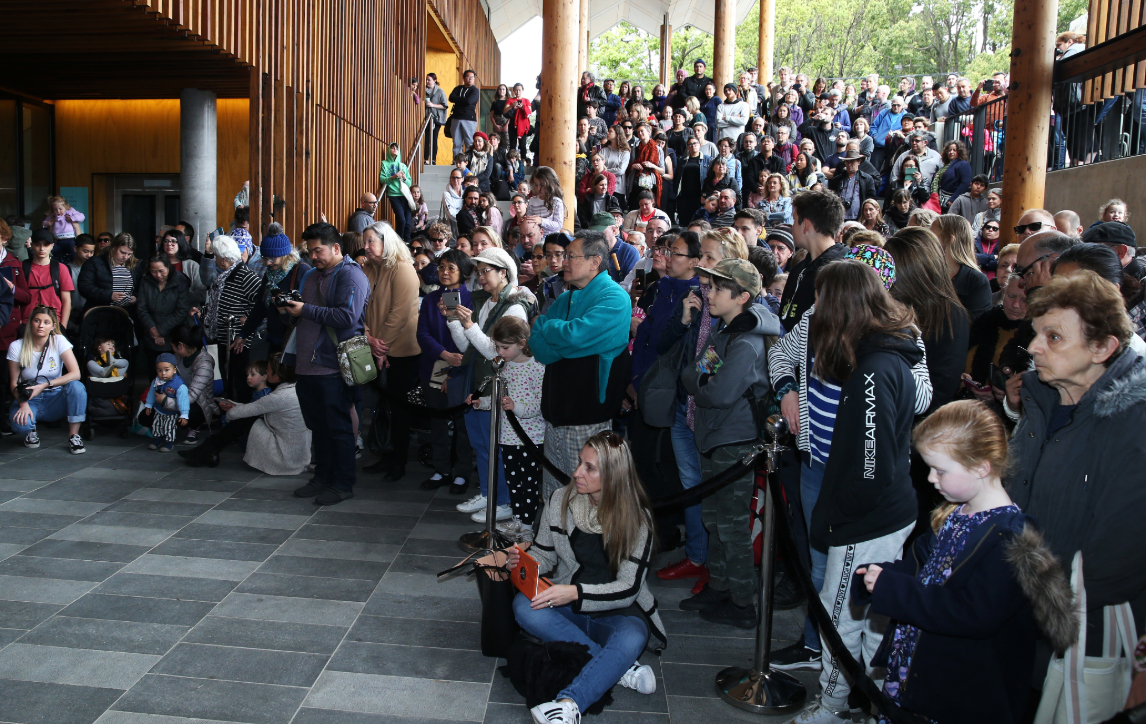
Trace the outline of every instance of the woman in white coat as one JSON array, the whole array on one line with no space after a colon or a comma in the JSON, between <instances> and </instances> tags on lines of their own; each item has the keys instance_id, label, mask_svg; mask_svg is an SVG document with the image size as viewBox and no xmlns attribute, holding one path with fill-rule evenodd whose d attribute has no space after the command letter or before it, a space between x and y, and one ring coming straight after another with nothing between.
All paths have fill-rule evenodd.
<instances>
[{"instance_id":1,"label":"woman in white coat","mask_svg":"<svg viewBox=\"0 0 1146 724\"><path fill-rule=\"evenodd\" d=\"M295 368L281 363L281 353L275 353L268 361L267 382L275 386L272 393L247 404L220 403L220 407L225 410L228 424L195 449L179 452L190 467L216 467L219 463L219 451L247 436L246 451L243 462L268 475L296 475L304 472L310 461L311 433L304 423L295 388Z\"/></svg>"}]
</instances>

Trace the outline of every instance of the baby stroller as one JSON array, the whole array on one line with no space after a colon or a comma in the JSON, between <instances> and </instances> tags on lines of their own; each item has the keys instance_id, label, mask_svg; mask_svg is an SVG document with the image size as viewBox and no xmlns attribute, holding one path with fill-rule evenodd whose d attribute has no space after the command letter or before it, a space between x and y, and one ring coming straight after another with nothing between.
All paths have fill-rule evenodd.
<instances>
[{"instance_id":1,"label":"baby stroller","mask_svg":"<svg viewBox=\"0 0 1146 724\"><path fill-rule=\"evenodd\" d=\"M81 370L81 378L87 392L88 402L85 421L81 426L81 435L84 440L91 440L94 436L93 422L119 422L117 433L122 438L126 438L129 432L134 404L132 399L135 379L135 343L134 324L129 313L121 307L108 306L90 308L83 316L80 332L80 345L74 350ZM110 338L115 340L117 354L130 362L125 374L118 377L93 380L89 374L86 363L89 353L96 348L96 339ZM122 412L112 401L123 400Z\"/></svg>"}]
</instances>

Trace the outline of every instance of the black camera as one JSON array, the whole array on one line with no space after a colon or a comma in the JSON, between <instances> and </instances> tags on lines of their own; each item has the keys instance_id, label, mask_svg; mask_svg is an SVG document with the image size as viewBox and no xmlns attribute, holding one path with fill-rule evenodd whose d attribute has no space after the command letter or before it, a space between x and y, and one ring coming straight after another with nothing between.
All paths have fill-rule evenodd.
<instances>
[{"instance_id":1,"label":"black camera","mask_svg":"<svg viewBox=\"0 0 1146 724\"><path fill-rule=\"evenodd\" d=\"M994 79L988 79L983 82L983 90L989 93L994 91Z\"/></svg>"},{"instance_id":2,"label":"black camera","mask_svg":"<svg viewBox=\"0 0 1146 724\"><path fill-rule=\"evenodd\" d=\"M16 385L15 393L18 401L22 403L27 402L31 399L32 393L32 389L37 383L33 380L20 379Z\"/></svg>"},{"instance_id":3,"label":"black camera","mask_svg":"<svg viewBox=\"0 0 1146 724\"><path fill-rule=\"evenodd\" d=\"M275 306L281 308L286 306L291 302L303 302L301 292L297 290L285 291L275 288L272 292L272 301Z\"/></svg>"}]
</instances>

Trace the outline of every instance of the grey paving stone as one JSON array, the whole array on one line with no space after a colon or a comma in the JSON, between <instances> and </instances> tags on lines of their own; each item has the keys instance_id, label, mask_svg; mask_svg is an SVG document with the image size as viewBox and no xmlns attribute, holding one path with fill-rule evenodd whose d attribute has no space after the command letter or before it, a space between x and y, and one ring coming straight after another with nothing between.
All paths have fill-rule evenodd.
<instances>
[{"instance_id":1,"label":"grey paving stone","mask_svg":"<svg viewBox=\"0 0 1146 724\"><path fill-rule=\"evenodd\" d=\"M362 612L365 615L448 621L481 622L481 607L476 597L476 585L471 580L470 585L473 589L474 595L472 599L457 597L408 595L378 590L371 596Z\"/></svg>"},{"instance_id":2,"label":"grey paving stone","mask_svg":"<svg viewBox=\"0 0 1146 724\"><path fill-rule=\"evenodd\" d=\"M61 615L44 622L24 637L22 643L51 646L157 655L163 655L185 635L190 628L183 626L103 619L75 618Z\"/></svg>"},{"instance_id":3,"label":"grey paving stone","mask_svg":"<svg viewBox=\"0 0 1146 724\"><path fill-rule=\"evenodd\" d=\"M403 547L398 545L367 543L355 541L328 541L293 538L284 543L277 551L279 555L306 557L331 560L370 561L389 564Z\"/></svg>"},{"instance_id":4,"label":"grey paving stone","mask_svg":"<svg viewBox=\"0 0 1146 724\"><path fill-rule=\"evenodd\" d=\"M146 546L154 546L169 537L173 531L161 529L137 528L108 525L94 525L79 523L67 527L51 534L52 539L128 544Z\"/></svg>"},{"instance_id":5,"label":"grey paving stone","mask_svg":"<svg viewBox=\"0 0 1146 724\"><path fill-rule=\"evenodd\" d=\"M290 687L156 675L147 675L115 704L115 710L257 724L281 724L290 720L307 693L307 689Z\"/></svg>"},{"instance_id":6,"label":"grey paving stone","mask_svg":"<svg viewBox=\"0 0 1146 724\"><path fill-rule=\"evenodd\" d=\"M489 685L463 682L442 682L423 679L327 671L323 673L305 701L308 707L400 716L444 718L453 721L483 721Z\"/></svg>"},{"instance_id":7,"label":"grey paving stone","mask_svg":"<svg viewBox=\"0 0 1146 724\"><path fill-rule=\"evenodd\" d=\"M128 563L147 552L150 548L145 546L70 540L48 539L39 542L25 549L22 555L91 561L103 561L119 563Z\"/></svg>"},{"instance_id":8,"label":"grey paving stone","mask_svg":"<svg viewBox=\"0 0 1146 724\"><path fill-rule=\"evenodd\" d=\"M200 524L253 527L258 528L268 528L286 530L295 530L307 522L308 517L303 515L289 515L269 513L258 513L235 511L212 510L205 513L194 521Z\"/></svg>"},{"instance_id":9,"label":"grey paving stone","mask_svg":"<svg viewBox=\"0 0 1146 724\"><path fill-rule=\"evenodd\" d=\"M124 500L154 501L178 503L187 503L215 505L230 497L230 492L221 492L200 490L167 489L155 487L149 487L137 490L127 496Z\"/></svg>"},{"instance_id":10,"label":"grey paving stone","mask_svg":"<svg viewBox=\"0 0 1146 724\"><path fill-rule=\"evenodd\" d=\"M337 513L332 511L320 510L313 517L311 522L319 525L342 526L391 529L409 531L418 522L418 518L414 516L396 515L383 515L363 513Z\"/></svg>"},{"instance_id":11,"label":"grey paving stone","mask_svg":"<svg viewBox=\"0 0 1146 724\"><path fill-rule=\"evenodd\" d=\"M759 723L768 724L785 724L790 721L799 713L799 708L794 711L776 715L762 715L750 713L737 709L717 698L679 696L668 695L670 717L671 724L684 724L688 722L729 722L745 724Z\"/></svg>"},{"instance_id":12,"label":"grey paving stone","mask_svg":"<svg viewBox=\"0 0 1146 724\"><path fill-rule=\"evenodd\" d=\"M440 557L400 555L391 563L377 590L388 593L421 596L452 597L474 600L476 585L470 577L459 576L448 579L437 579L437 573L456 564L459 559Z\"/></svg>"},{"instance_id":13,"label":"grey paving stone","mask_svg":"<svg viewBox=\"0 0 1146 724\"><path fill-rule=\"evenodd\" d=\"M97 593L172 599L217 602L223 600L238 582L200 578L138 574L120 572L98 586Z\"/></svg>"},{"instance_id":14,"label":"grey paving stone","mask_svg":"<svg viewBox=\"0 0 1146 724\"><path fill-rule=\"evenodd\" d=\"M191 517L122 512L101 512L84 519L83 523L90 525L96 525L166 530L172 533L195 519Z\"/></svg>"},{"instance_id":15,"label":"grey paving stone","mask_svg":"<svg viewBox=\"0 0 1146 724\"><path fill-rule=\"evenodd\" d=\"M351 527L308 524L303 526L295 533L294 538L330 541L346 541L379 544L400 545L406 540L407 534L400 530Z\"/></svg>"},{"instance_id":16,"label":"grey paving stone","mask_svg":"<svg viewBox=\"0 0 1146 724\"><path fill-rule=\"evenodd\" d=\"M272 651L211 645L180 643L156 665L152 673L253 683L309 687L317 679L328 659L329 655L282 651Z\"/></svg>"},{"instance_id":17,"label":"grey paving stone","mask_svg":"<svg viewBox=\"0 0 1146 724\"><path fill-rule=\"evenodd\" d=\"M165 557L172 556L183 556L204 559L215 559L233 561L246 561L263 562L279 547L273 545L235 542L231 541L204 540L188 538L171 538L150 551L153 555Z\"/></svg>"},{"instance_id":18,"label":"grey paving stone","mask_svg":"<svg viewBox=\"0 0 1146 724\"><path fill-rule=\"evenodd\" d=\"M17 601L0 601L0 623L5 627L15 629L32 629L62 609L63 605L48 604Z\"/></svg>"},{"instance_id":19,"label":"grey paving stone","mask_svg":"<svg viewBox=\"0 0 1146 724\"><path fill-rule=\"evenodd\" d=\"M3 560L19 553L27 547L23 544L9 543L0 543L0 560Z\"/></svg>"},{"instance_id":20,"label":"grey paving stone","mask_svg":"<svg viewBox=\"0 0 1146 724\"><path fill-rule=\"evenodd\" d=\"M260 472L247 467L242 463L240 458L235 458L236 463L224 462L218 467L207 470L188 468L184 466L178 468L165 478L165 482L183 480L187 481L206 482L218 481L248 483L261 476Z\"/></svg>"},{"instance_id":21,"label":"grey paving stone","mask_svg":"<svg viewBox=\"0 0 1146 724\"><path fill-rule=\"evenodd\" d=\"M120 563L17 555L0 562L0 576L18 576L80 581L103 581L124 566Z\"/></svg>"},{"instance_id":22,"label":"grey paving stone","mask_svg":"<svg viewBox=\"0 0 1146 724\"><path fill-rule=\"evenodd\" d=\"M348 514L352 513L375 514L394 516L420 517L427 510L428 502L407 502L380 500L373 500L360 498L356 495L354 499L348 500L329 509L330 514Z\"/></svg>"},{"instance_id":23,"label":"grey paving stone","mask_svg":"<svg viewBox=\"0 0 1146 724\"><path fill-rule=\"evenodd\" d=\"M6 646L10 643L18 639L27 632L26 630L13 628L0 628L0 649Z\"/></svg>"},{"instance_id":24,"label":"grey paving stone","mask_svg":"<svg viewBox=\"0 0 1146 724\"><path fill-rule=\"evenodd\" d=\"M164 576L213 579L239 582L260 566L258 562L219 559L147 554L124 567L124 572Z\"/></svg>"},{"instance_id":25,"label":"grey paving stone","mask_svg":"<svg viewBox=\"0 0 1146 724\"><path fill-rule=\"evenodd\" d=\"M91 724L114 702L124 693L120 690L24 681L4 681L3 686L4 695L0 697L0 721L24 724Z\"/></svg>"},{"instance_id":26,"label":"grey paving stone","mask_svg":"<svg viewBox=\"0 0 1146 724\"><path fill-rule=\"evenodd\" d=\"M141 460L131 460L119 455L105 459L68 477L90 480L110 480L124 482L135 482L148 483L164 473L157 473L156 468L161 467L153 452L149 461Z\"/></svg>"},{"instance_id":27,"label":"grey paving stone","mask_svg":"<svg viewBox=\"0 0 1146 724\"><path fill-rule=\"evenodd\" d=\"M0 679L7 679L124 690L128 689L153 666L160 660L160 656L46 646L29 645L22 643L12 643L0 652Z\"/></svg>"},{"instance_id":28,"label":"grey paving stone","mask_svg":"<svg viewBox=\"0 0 1146 724\"><path fill-rule=\"evenodd\" d=\"M416 641L419 645L447 649L480 650L480 624L451 621L434 621L430 620L389 618L362 615L351 629L347 637L350 641L402 644Z\"/></svg>"},{"instance_id":29,"label":"grey paving stone","mask_svg":"<svg viewBox=\"0 0 1146 724\"><path fill-rule=\"evenodd\" d=\"M348 601L365 602L373 591L376 585L374 581L268 574L255 572L238 587L236 592Z\"/></svg>"},{"instance_id":30,"label":"grey paving stone","mask_svg":"<svg viewBox=\"0 0 1146 724\"><path fill-rule=\"evenodd\" d=\"M218 504L216 510L265 514L298 515L309 517L315 513L317 509L312 499L304 499L295 497L289 494L281 500L249 499L232 497Z\"/></svg>"},{"instance_id":31,"label":"grey paving stone","mask_svg":"<svg viewBox=\"0 0 1146 724\"><path fill-rule=\"evenodd\" d=\"M140 488L144 487L145 483L119 480L67 478L38 488L24 496L30 498L78 501L101 503L112 503Z\"/></svg>"},{"instance_id":32,"label":"grey paving stone","mask_svg":"<svg viewBox=\"0 0 1146 724\"><path fill-rule=\"evenodd\" d=\"M205 602L150 598L134 596L108 595L92 593L85 596L61 611L59 615L86 618L105 619L174 625L191 627L211 611L215 604Z\"/></svg>"},{"instance_id":33,"label":"grey paving stone","mask_svg":"<svg viewBox=\"0 0 1146 724\"><path fill-rule=\"evenodd\" d=\"M78 459L85 456L77 456L73 459L64 459L60 458L48 459L42 454L38 454L11 461L4 465L4 474L7 478L51 481L58 480L66 476L79 471L91 464L91 460L84 460Z\"/></svg>"},{"instance_id":34,"label":"grey paving stone","mask_svg":"<svg viewBox=\"0 0 1146 724\"><path fill-rule=\"evenodd\" d=\"M12 479L0 478L0 491L4 491L25 493L34 490L48 483L44 481Z\"/></svg>"},{"instance_id":35,"label":"grey paving stone","mask_svg":"<svg viewBox=\"0 0 1146 724\"><path fill-rule=\"evenodd\" d=\"M363 603L268 595L233 592L212 611L212 615L237 618L346 627L351 626L363 607Z\"/></svg>"},{"instance_id":36,"label":"grey paving stone","mask_svg":"<svg viewBox=\"0 0 1146 724\"><path fill-rule=\"evenodd\" d=\"M0 527L0 543L11 544L20 544L29 545L43 539L56 532L55 529L31 528L12 528Z\"/></svg>"},{"instance_id":37,"label":"grey paving stone","mask_svg":"<svg viewBox=\"0 0 1146 724\"><path fill-rule=\"evenodd\" d=\"M106 511L111 512L137 513L155 515L190 517L196 517L213 508L212 504L181 502L143 500L125 498L107 506Z\"/></svg>"},{"instance_id":38,"label":"grey paving stone","mask_svg":"<svg viewBox=\"0 0 1146 724\"><path fill-rule=\"evenodd\" d=\"M349 641L344 641L327 666L327 670L367 674L413 677L438 680L489 683L497 663L495 659L484 657L479 651L445 650L418 646L370 643ZM420 636L412 635L406 640L422 642Z\"/></svg>"},{"instance_id":39,"label":"grey paving stone","mask_svg":"<svg viewBox=\"0 0 1146 724\"><path fill-rule=\"evenodd\" d=\"M447 540L408 538L402 547L401 553L406 555L435 556L447 558L456 558L460 561L469 552L464 552L459 546L456 538Z\"/></svg>"},{"instance_id":40,"label":"grey paving stone","mask_svg":"<svg viewBox=\"0 0 1146 724\"><path fill-rule=\"evenodd\" d=\"M221 492L232 493L243 488L247 483L204 477L184 476L176 477L169 475L150 484L148 488L161 489L198 491Z\"/></svg>"},{"instance_id":41,"label":"grey paving stone","mask_svg":"<svg viewBox=\"0 0 1146 724\"><path fill-rule=\"evenodd\" d=\"M291 724L441 724L442 720L437 718L430 718L386 715L308 708L301 708ZM531 718L524 721L531 723Z\"/></svg>"},{"instance_id":42,"label":"grey paving stone","mask_svg":"<svg viewBox=\"0 0 1146 724\"><path fill-rule=\"evenodd\" d=\"M25 528L47 528L60 529L79 521L83 516L62 515L42 513L20 512L12 512L0 510L0 527Z\"/></svg>"},{"instance_id":43,"label":"grey paving stone","mask_svg":"<svg viewBox=\"0 0 1146 724\"><path fill-rule=\"evenodd\" d=\"M345 626L334 626L232 618L210 615L204 619L184 637L184 642L283 651L287 651L328 655L334 653L348 630Z\"/></svg>"},{"instance_id":44,"label":"grey paving stone","mask_svg":"<svg viewBox=\"0 0 1146 724\"><path fill-rule=\"evenodd\" d=\"M65 500L51 500L23 497L18 497L0 505L0 511L7 512L17 512L40 513L85 517L103 509L108 504Z\"/></svg>"},{"instance_id":45,"label":"grey paving stone","mask_svg":"<svg viewBox=\"0 0 1146 724\"><path fill-rule=\"evenodd\" d=\"M0 576L0 600L67 605L97 586L95 582L14 576Z\"/></svg>"},{"instance_id":46,"label":"grey paving stone","mask_svg":"<svg viewBox=\"0 0 1146 724\"><path fill-rule=\"evenodd\" d=\"M209 720L196 718L178 717L130 712L108 711L94 724L234 724L229 722L222 722L218 720Z\"/></svg>"},{"instance_id":47,"label":"grey paving stone","mask_svg":"<svg viewBox=\"0 0 1146 724\"><path fill-rule=\"evenodd\" d=\"M447 541L457 541L461 535L479 530L479 525L467 519L465 521L454 524L443 524L420 521L409 533L409 539L427 539Z\"/></svg>"},{"instance_id":48,"label":"grey paving stone","mask_svg":"<svg viewBox=\"0 0 1146 724\"><path fill-rule=\"evenodd\" d=\"M377 581L385 574L388 564L369 561L331 559L274 555L259 567L259 572L292 575Z\"/></svg>"},{"instance_id":49,"label":"grey paving stone","mask_svg":"<svg viewBox=\"0 0 1146 724\"><path fill-rule=\"evenodd\" d=\"M277 545L282 543L291 537L291 530L285 529L264 528L244 526L203 524L198 522L187 525L172 537L180 539L184 538L217 541L226 541Z\"/></svg>"}]
</instances>

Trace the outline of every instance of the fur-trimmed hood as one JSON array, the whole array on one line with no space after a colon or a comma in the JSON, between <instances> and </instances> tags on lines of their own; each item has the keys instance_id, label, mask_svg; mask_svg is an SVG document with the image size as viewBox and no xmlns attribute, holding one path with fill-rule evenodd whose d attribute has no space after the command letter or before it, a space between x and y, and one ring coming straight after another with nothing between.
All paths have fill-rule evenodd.
<instances>
[{"instance_id":1,"label":"fur-trimmed hood","mask_svg":"<svg viewBox=\"0 0 1146 724\"><path fill-rule=\"evenodd\" d=\"M1127 411L1133 406L1146 401L1146 360L1128 347L1108 370L1098 382L1104 387L1095 395L1094 414L1100 417L1112 417Z\"/></svg>"},{"instance_id":2,"label":"fur-trimmed hood","mask_svg":"<svg viewBox=\"0 0 1146 724\"><path fill-rule=\"evenodd\" d=\"M1027 521L1021 531L1004 544L1004 559L1013 567L1017 581L1030 602L1036 623L1059 657L1078 640L1080 620L1080 613L1062 563L1046 546L1042 535L1033 524Z\"/></svg>"}]
</instances>

